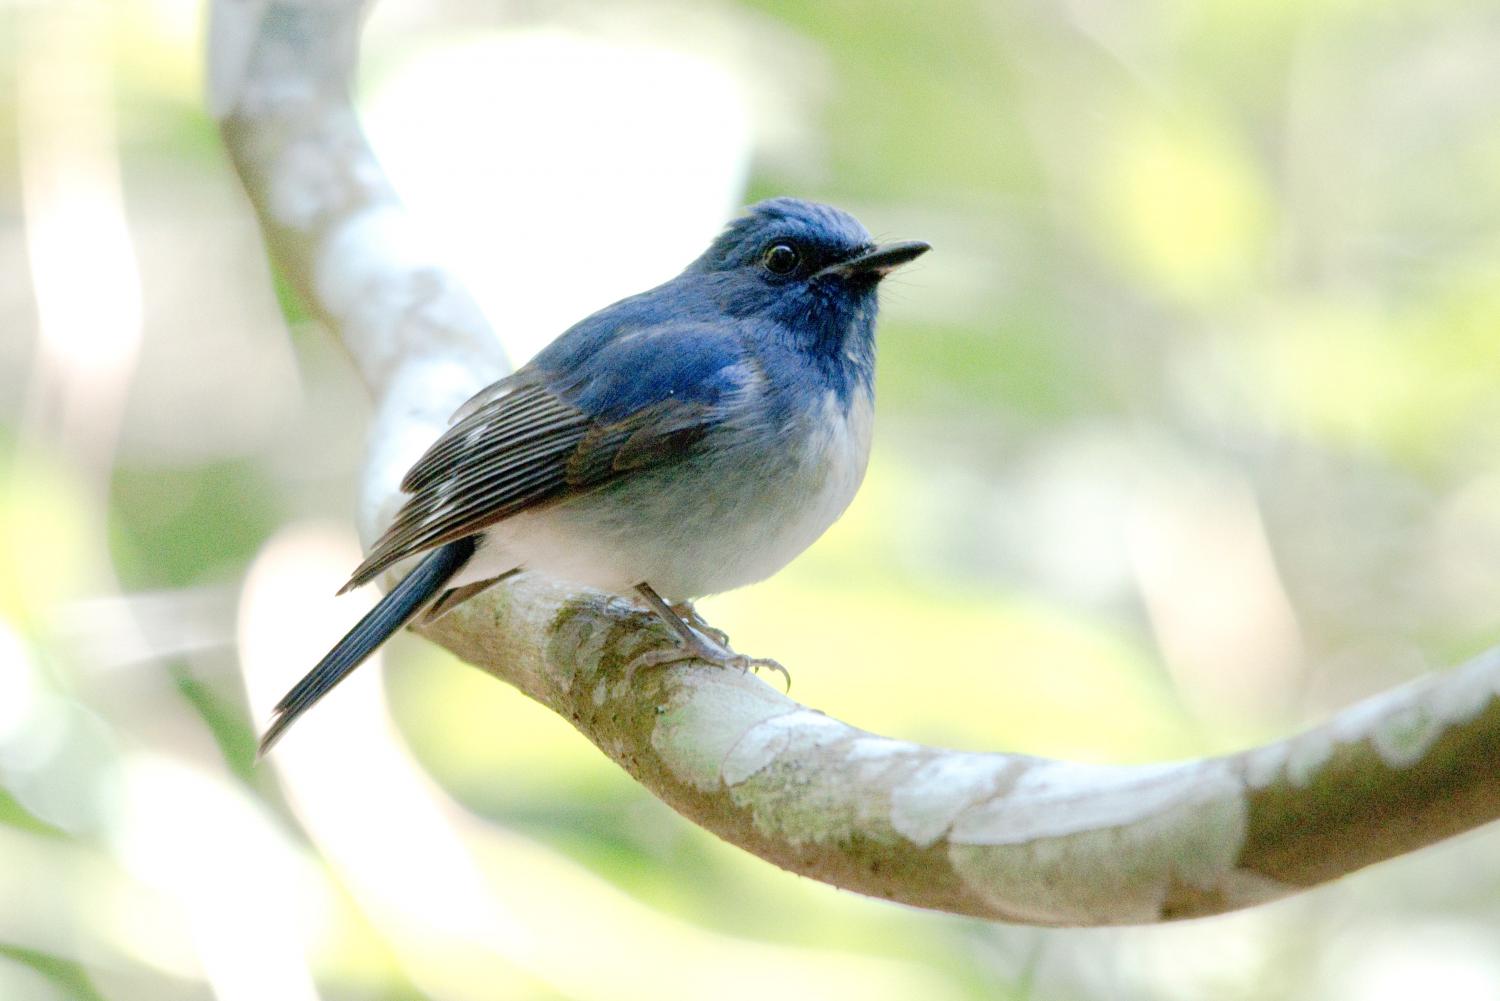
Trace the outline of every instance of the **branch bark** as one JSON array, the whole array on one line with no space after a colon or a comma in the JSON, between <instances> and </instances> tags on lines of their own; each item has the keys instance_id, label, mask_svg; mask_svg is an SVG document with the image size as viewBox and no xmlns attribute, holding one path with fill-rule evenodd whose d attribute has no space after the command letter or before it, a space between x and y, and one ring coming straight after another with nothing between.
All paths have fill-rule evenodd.
<instances>
[{"instance_id":1,"label":"branch bark","mask_svg":"<svg viewBox=\"0 0 1500 1001\"><path fill-rule=\"evenodd\" d=\"M623 666L647 645L673 642L668 632L623 599L523 577L470 602L426 632L430 638L559 713L652 792L694 822L776 865L855 891L918 906L1002 920L1054 925L1141 923L1211 914L1259 904L1429 844L1500 817L1500 652L1380 695L1290 739L1229 756L1144 766L1085 765L1003 753L963 753L875 736L800 705L755 678L693 664L646 672L627 685ZM470 297L419 241L360 132L348 94L364 3L359 0L215 0L211 42L212 101L227 147L261 220L274 259L352 356L377 403L360 513L367 540L395 507L401 474L466 396L505 371L500 349Z\"/></svg>"}]
</instances>

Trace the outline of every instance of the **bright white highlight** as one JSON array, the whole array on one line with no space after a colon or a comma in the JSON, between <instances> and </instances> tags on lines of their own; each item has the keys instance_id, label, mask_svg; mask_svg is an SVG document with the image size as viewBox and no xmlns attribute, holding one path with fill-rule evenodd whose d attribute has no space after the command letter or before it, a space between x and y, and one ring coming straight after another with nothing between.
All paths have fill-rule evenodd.
<instances>
[{"instance_id":1,"label":"bright white highlight","mask_svg":"<svg viewBox=\"0 0 1500 1001\"><path fill-rule=\"evenodd\" d=\"M125 757L121 810L111 831L114 848L127 871L177 904L203 970L219 1001L257 1001L273 997L285 1001L316 1001L317 994L303 955L303 942L327 920L328 901L304 864L264 812L246 793L217 776L162 755L139 753Z\"/></svg>"},{"instance_id":2,"label":"bright white highlight","mask_svg":"<svg viewBox=\"0 0 1500 1001\"><path fill-rule=\"evenodd\" d=\"M519 365L571 324L595 309L668 279L698 254L740 202L753 144L749 104L739 82L721 66L671 49L587 38L553 29L497 34L411 62L386 81L369 102L367 125L372 144L396 188L484 308Z\"/></svg>"},{"instance_id":3,"label":"bright white highlight","mask_svg":"<svg viewBox=\"0 0 1500 1001\"><path fill-rule=\"evenodd\" d=\"M46 356L64 370L101 378L120 377L132 366L141 341L142 310L139 272L124 213L107 61L69 51L78 27L65 18L47 22L22 48L18 66L18 111L21 189L25 238L37 306L41 341Z\"/></svg>"}]
</instances>

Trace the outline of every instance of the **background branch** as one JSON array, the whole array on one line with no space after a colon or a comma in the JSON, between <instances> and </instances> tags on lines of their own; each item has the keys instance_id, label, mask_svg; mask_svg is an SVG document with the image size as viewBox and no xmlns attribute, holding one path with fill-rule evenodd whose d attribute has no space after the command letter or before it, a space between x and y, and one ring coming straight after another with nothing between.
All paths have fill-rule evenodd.
<instances>
[{"instance_id":1,"label":"background branch","mask_svg":"<svg viewBox=\"0 0 1500 1001\"><path fill-rule=\"evenodd\" d=\"M649 789L688 818L777 865L859 892L953 912L1042 924L1111 924L1194 916L1254 905L1435 841L1500 816L1500 797L1491 778L1500 762L1500 660L1493 656L1376 697L1297 737L1233 756L1130 767L1073 764L1018 755L961 753L873 736L800 705L752 677L688 665L650 672L625 685L622 666L646 644L672 642L662 629L624 600L524 579L462 607L429 633L431 638L558 712ZM367 538L394 506L400 474L465 396L504 371L500 351L468 295L428 251L401 210L359 131L348 95L363 4L308 1L253 4L218 0L212 41L213 98L229 151L262 220L274 258L348 350L377 402L360 517Z\"/></svg>"}]
</instances>

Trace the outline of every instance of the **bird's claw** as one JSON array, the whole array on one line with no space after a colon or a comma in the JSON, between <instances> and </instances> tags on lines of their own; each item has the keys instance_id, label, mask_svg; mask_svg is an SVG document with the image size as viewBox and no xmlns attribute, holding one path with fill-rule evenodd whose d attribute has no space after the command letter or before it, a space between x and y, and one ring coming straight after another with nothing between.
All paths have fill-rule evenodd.
<instances>
[{"instance_id":1,"label":"bird's claw","mask_svg":"<svg viewBox=\"0 0 1500 1001\"><path fill-rule=\"evenodd\" d=\"M715 642L718 646L728 649L730 644L730 638L726 632L711 625L702 618L691 602L684 601L669 606L673 612L689 624L692 628Z\"/></svg>"},{"instance_id":2,"label":"bird's claw","mask_svg":"<svg viewBox=\"0 0 1500 1001\"><path fill-rule=\"evenodd\" d=\"M746 666L759 672L762 668L779 673L784 678L784 691L790 692L791 678L788 670L776 660L769 658L750 658Z\"/></svg>"},{"instance_id":3,"label":"bird's claw","mask_svg":"<svg viewBox=\"0 0 1500 1001\"><path fill-rule=\"evenodd\" d=\"M791 681L789 672L779 662L769 658L754 658L734 652L711 635L697 635L697 642L680 642L676 645L648 650L634 657L626 667L625 678L628 685L639 670L663 666L690 660L698 660L723 668L737 668L742 674L763 669L775 671L782 675L788 691ZM720 630L710 630L722 637Z\"/></svg>"}]
</instances>

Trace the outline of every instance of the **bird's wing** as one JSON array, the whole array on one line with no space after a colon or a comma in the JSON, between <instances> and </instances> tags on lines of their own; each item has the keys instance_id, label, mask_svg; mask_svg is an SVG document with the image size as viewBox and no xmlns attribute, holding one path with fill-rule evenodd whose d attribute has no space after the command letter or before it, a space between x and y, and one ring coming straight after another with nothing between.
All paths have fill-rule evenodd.
<instances>
[{"instance_id":1,"label":"bird's wing","mask_svg":"<svg viewBox=\"0 0 1500 1001\"><path fill-rule=\"evenodd\" d=\"M407 473L401 488L412 494L344 588L360 587L399 561L475 533L517 512L595 489L624 472L671 461L687 454L724 413L734 396L754 380L739 339L717 328L682 325L648 329L604 346L565 374L529 366L481 393L457 412L455 421Z\"/></svg>"}]
</instances>

